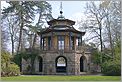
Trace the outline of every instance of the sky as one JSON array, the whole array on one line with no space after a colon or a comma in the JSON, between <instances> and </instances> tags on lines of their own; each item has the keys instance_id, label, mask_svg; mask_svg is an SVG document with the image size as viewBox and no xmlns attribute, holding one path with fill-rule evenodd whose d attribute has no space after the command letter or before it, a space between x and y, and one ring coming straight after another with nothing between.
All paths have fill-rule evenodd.
<instances>
[{"instance_id":1,"label":"sky","mask_svg":"<svg viewBox=\"0 0 122 82\"><path fill-rule=\"evenodd\" d=\"M84 12L84 9L86 1L47 1L52 5L52 14L54 17L58 17L59 15L60 10L60 6L61 2L62 2L62 8L63 6L62 12L63 10L63 16L64 14L65 18L72 19L76 19L75 16L79 14ZM77 18L78 18L78 17L77 16Z\"/></svg>"},{"instance_id":2,"label":"sky","mask_svg":"<svg viewBox=\"0 0 122 82\"><path fill-rule=\"evenodd\" d=\"M59 14L60 16L60 6L61 2L62 2L62 6L63 10L62 8L63 14L63 16L67 19L69 19L78 22L76 21L84 20L86 18L84 14L85 8L84 10L86 2L87 2L89 1L46 1L49 2L51 4L52 8L52 15L55 19L58 18ZM7 7L8 5L5 1L1 1L1 10L3 7ZM75 25L74 27L77 29L78 29L78 26Z\"/></svg>"}]
</instances>

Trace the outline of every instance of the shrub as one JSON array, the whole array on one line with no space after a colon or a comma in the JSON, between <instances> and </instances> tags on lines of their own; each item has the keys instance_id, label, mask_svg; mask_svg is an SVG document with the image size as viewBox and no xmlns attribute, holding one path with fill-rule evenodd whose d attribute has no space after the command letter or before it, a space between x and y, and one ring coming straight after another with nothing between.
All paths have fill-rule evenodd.
<instances>
[{"instance_id":1,"label":"shrub","mask_svg":"<svg viewBox=\"0 0 122 82\"><path fill-rule=\"evenodd\" d=\"M12 59L12 55L7 51L3 50L0 51L2 51L1 54L1 76L12 76L19 75L20 74L20 70L18 66L18 64L17 66L14 62L13 64L11 60Z\"/></svg>"},{"instance_id":2,"label":"shrub","mask_svg":"<svg viewBox=\"0 0 122 82\"><path fill-rule=\"evenodd\" d=\"M19 65L13 64L9 64L8 67L2 69L1 75L4 76L15 76L20 75L20 70L18 66Z\"/></svg>"},{"instance_id":3,"label":"shrub","mask_svg":"<svg viewBox=\"0 0 122 82\"><path fill-rule=\"evenodd\" d=\"M13 76L20 75L20 70L18 66L19 65L14 64L10 64L8 68L8 74L9 72L10 76Z\"/></svg>"},{"instance_id":4,"label":"shrub","mask_svg":"<svg viewBox=\"0 0 122 82\"><path fill-rule=\"evenodd\" d=\"M105 75L116 76L120 76L121 74L121 65L120 60L113 60L115 61L110 60L105 62L102 64L102 73Z\"/></svg>"}]
</instances>

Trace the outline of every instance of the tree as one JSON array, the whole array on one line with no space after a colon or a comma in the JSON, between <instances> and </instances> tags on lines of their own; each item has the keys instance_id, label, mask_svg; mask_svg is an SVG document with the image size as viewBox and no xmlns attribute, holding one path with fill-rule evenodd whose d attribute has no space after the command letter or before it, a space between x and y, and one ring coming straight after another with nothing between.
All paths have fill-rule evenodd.
<instances>
[{"instance_id":1,"label":"tree","mask_svg":"<svg viewBox=\"0 0 122 82\"><path fill-rule=\"evenodd\" d=\"M28 71L30 70L30 73L33 74L35 69L34 68L34 63L35 59L39 54L39 49L32 49L30 48L26 50L19 53L20 54L15 55L12 61L16 63L17 65L21 66L21 59L23 59L27 61L29 58L31 62L30 61L31 64Z\"/></svg>"},{"instance_id":2,"label":"tree","mask_svg":"<svg viewBox=\"0 0 122 82\"><path fill-rule=\"evenodd\" d=\"M87 39L87 41L92 40L90 41L94 41L95 44L99 46L100 44L100 49L103 55L101 55L101 64L102 62L102 56L106 55L106 54L105 49L109 48L110 50L109 55L107 54L109 57L110 55L113 59L115 54L114 51L114 44L116 40L120 39L120 27L121 29L120 24L120 2L118 1L98 1L100 2L95 2L87 3L86 12L85 12L88 17L88 19L82 24L87 30L87 32L92 32L89 34L93 34Z\"/></svg>"},{"instance_id":3,"label":"tree","mask_svg":"<svg viewBox=\"0 0 122 82\"><path fill-rule=\"evenodd\" d=\"M3 9L2 15L3 13L3 18L5 18L10 14L15 15L17 20L15 21L19 22L19 25L18 25L20 29L19 30L19 40L18 44L17 53L21 50L22 52L23 48L22 35L23 29L26 25L30 24L33 19L34 15L34 7L33 9L34 6L33 1L28 2L26 1L8 1L7 3L11 4L10 5L9 7ZM20 68L21 70L21 65Z\"/></svg>"},{"instance_id":4,"label":"tree","mask_svg":"<svg viewBox=\"0 0 122 82\"><path fill-rule=\"evenodd\" d=\"M24 33L23 28L25 31L25 27L29 27L29 29L31 31L30 29L34 29L32 30L36 31L34 30L42 27L42 25L39 25L45 23L41 20L47 19L46 20L50 18L51 18L51 5L45 1L34 1L36 2L30 1L9 1L7 2L11 5L7 8L4 8L3 11L4 18L10 14L8 13L14 14L12 15L16 15L16 18L19 23L19 29L20 27L19 36L19 40L17 52L21 50L21 52L24 46L23 41L22 37L23 39L23 31ZM32 26L32 21L34 20L35 14L39 14L39 16L38 23L33 27L38 27L36 28L32 28L29 26ZM34 46L36 41L35 41L37 36L36 32L34 32L35 35L34 36L33 45L31 46ZM41 18L45 16L47 18Z\"/></svg>"},{"instance_id":5,"label":"tree","mask_svg":"<svg viewBox=\"0 0 122 82\"><path fill-rule=\"evenodd\" d=\"M103 39L102 34L103 28L101 27L103 27L102 23L105 16L104 12L103 14L103 10L99 5L97 6L94 2L90 2L92 3L87 4L87 11L86 11L88 15L88 17L91 17L88 19L90 23L87 25L85 24L88 29L91 29L91 32L95 32L94 33L95 36L94 35L92 39L95 37L95 39L97 37L100 43L99 46L100 44L101 55L101 59L100 57L101 61L101 65L102 64L102 60L103 50Z\"/></svg>"},{"instance_id":6,"label":"tree","mask_svg":"<svg viewBox=\"0 0 122 82\"><path fill-rule=\"evenodd\" d=\"M8 33L9 33L7 28L3 27L5 26L7 25L5 25L3 20L1 20L1 47L2 49L0 50L7 50L8 44L7 44L9 41L9 37Z\"/></svg>"},{"instance_id":7,"label":"tree","mask_svg":"<svg viewBox=\"0 0 122 82\"><path fill-rule=\"evenodd\" d=\"M38 30L42 30L43 25L44 26L46 20L47 23L47 20L51 20L53 18L51 14L51 11L52 9L50 4L44 1L40 2L39 4L38 1L36 6L38 7L36 10L36 11L39 15L38 21L37 22L35 26L30 26L34 33L33 32L34 36L33 41L32 48L35 48L35 45L37 36L37 32Z\"/></svg>"},{"instance_id":8,"label":"tree","mask_svg":"<svg viewBox=\"0 0 122 82\"><path fill-rule=\"evenodd\" d=\"M103 23L105 27L106 31L104 29L105 33L104 31L105 35L107 32L108 37L108 41L110 44L111 53L110 53L113 59L114 59L114 54L115 56L114 49L114 42L119 39L120 39L120 27L121 29L120 24L120 13L121 15L120 10L120 2L118 1L105 1L100 4L103 10L106 15L104 19L104 23ZM105 4L107 5L104 5Z\"/></svg>"},{"instance_id":9,"label":"tree","mask_svg":"<svg viewBox=\"0 0 122 82\"><path fill-rule=\"evenodd\" d=\"M102 73L106 75L117 76L121 76L121 42L119 41L120 42L116 42L114 49L115 47L115 53L114 60L108 59L110 60L105 61L102 65Z\"/></svg>"},{"instance_id":10,"label":"tree","mask_svg":"<svg viewBox=\"0 0 122 82\"><path fill-rule=\"evenodd\" d=\"M17 55L19 54L20 56L15 56L15 58L20 59L20 62L15 62L17 63L21 66L21 60L23 56L23 55L24 54L20 55L21 53L22 52L26 50L25 47L26 49L25 44L29 41L26 39L31 38L29 39L30 47L31 48L35 48L36 39L37 35L37 31L41 29L43 25L43 20L47 20L46 21L50 18L51 18L51 5L45 1L33 1L35 2L31 1L8 1L7 3L11 4L10 5L9 7L5 8L4 8L2 13L3 15L3 19L5 19L11 15L14 16L13 19L17 19L13 22L9 20L9 25L10 23L9 27L12 28L12 33L10 29L10 32L12 41L13 43L13 29L17 29L14 26L15 21L17 23L19 28L19 32L18 47L16 53L17 51ZM33 26L33 22L36 14L39 14L39 18L38 21L35 26ZM33 66L33 61L35 57L32 56L32 68ZM32 51L33 53L35 49L31 49ZM34 54L33 54L34 56L36 55ZM19 51L20 53L18 53ZM44 17L46 18L43 18Z\"/></svg>"},{"instance_id":11,"label":"tree","mask_svg":"<svg viewBox=\"0 0 122 82\"><path fill-rule=\"evenodd\" d=\"M17 17L15 16L10 15L4 19L1 20L3 21L1 27L2 25L2 30L6 30L3 32L8 34L5 36L8 36L8 39L10 36L10 40L12 45L11 47L12 51L12 56L14 53L14 48L15 50L14 46L15 48L15 42L16 42L18 38L17 34L19 29L18 28L18 23L17 23L15 18Z\"/></svg>"},{"instance_id":12,"label":"tree","mask_svg":"<svg viewBox=\"0 0 122 82\"><path fill-rule=\"evenodd\" d=\"M30 24L33 19L34 15L34 7L33 9L34 5L32 1L29 2L25 1L8 1L7 3L11 4L10 5L8 8L4 8L2 14L3 12L4 18L10 14L8 13L14 14L12 15L16 15L16 19L18 20L15 20L19 22L20 31L19 32L19 40L17 52L18 51L20 50L20 46L22 51L22 33L23 27L29 24Z\"/></svg>"}]
</instances>

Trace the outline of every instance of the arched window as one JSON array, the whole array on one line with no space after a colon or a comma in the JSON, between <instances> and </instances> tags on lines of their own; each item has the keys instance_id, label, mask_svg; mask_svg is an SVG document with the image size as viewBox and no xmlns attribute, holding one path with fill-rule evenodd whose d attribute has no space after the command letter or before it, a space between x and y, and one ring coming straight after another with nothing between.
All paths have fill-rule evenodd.
<instances>
[{"instance_id":1,"label":"arched window","mask_svg":"<svg viewBox=\"0 0 122 82\"><path fill-rule=\"evenodd\" d=\"M56 72L66 72L67 62L65 57L61 56L62 57L58 57L56 60Z\"/></svg>"},{"instance_id":2,"label":"arched window","mask_svg":"<svg viewBox=\"0 0 122 82\"><path fill-rule=\"evenodd\" d=\"M43 66L43 62L42 57L38 57L39 65L39 72L42 72Z\"/></svg>"},{"instance_id":3,"label":"arched window","mask_svg":"<svg viewBox=\"0 0 122 82\"><path fill-rule=\"evenodd\" d=\"M87 66L86 62L87 64L85 56L81 56L80 61L80 72L85 72L86 70L86 64Z\"/></svg>"}]
</instances>

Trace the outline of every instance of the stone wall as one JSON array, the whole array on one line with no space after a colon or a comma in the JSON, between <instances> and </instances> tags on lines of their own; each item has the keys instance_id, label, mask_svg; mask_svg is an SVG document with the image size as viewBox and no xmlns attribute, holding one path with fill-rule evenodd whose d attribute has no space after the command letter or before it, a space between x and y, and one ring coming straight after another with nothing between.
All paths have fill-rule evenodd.
<instances>
[{"instance_id":1,"label":"stone wall","mask_svg":"<svg viewBox=\"0 0 122 82\"><path fill-rule=\"evenodd\" d=\"M81 74L80 69L80 60L81 56L84 56L86 59L84 63L84 66L85 72L88 72L90 67L89 68L90 58L90 54L86 53L82 54L84 53L79 53L73 52L69 53L71 52L66 53L58 52L48 52L44 53L38 55L41 57L42 57L43 63L43 67L42 72L39 72L39 64L38 57L36 58L34 63L36 64L34 64L35 68L35 72L36 74L51 75L61 74L70 75L79 75ZM56 70L56 58L60 56L61 57L65 57L67 61L66 73L57 73ZM27 61L23 60L22 67L23 71L25 71L27 67L28 64L26 63L30 60Z\"/></svg>"}]
</instances>

